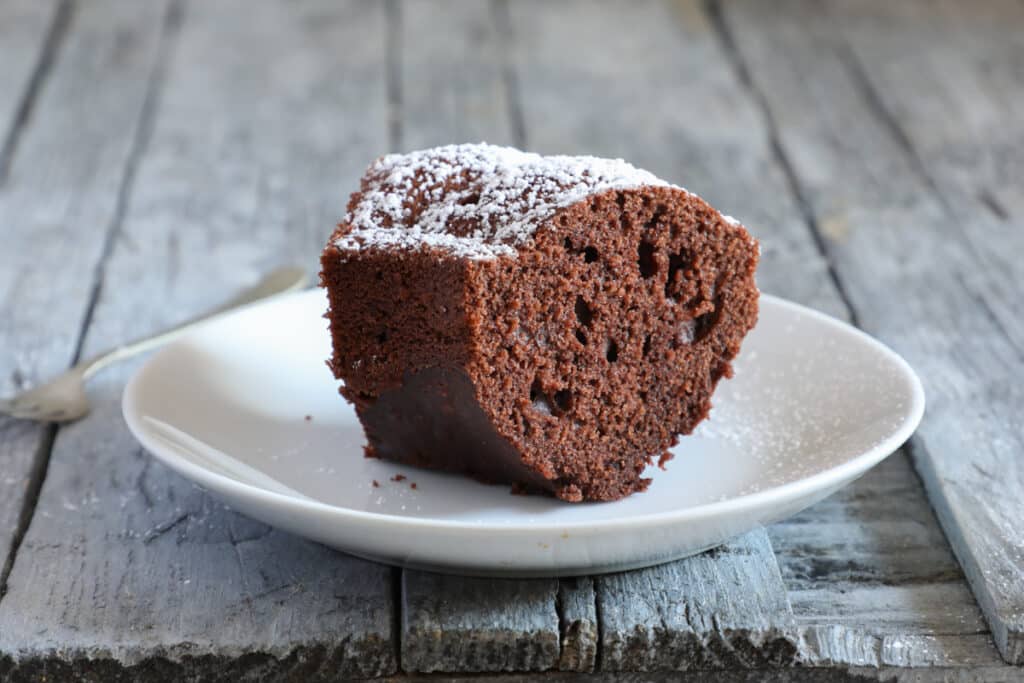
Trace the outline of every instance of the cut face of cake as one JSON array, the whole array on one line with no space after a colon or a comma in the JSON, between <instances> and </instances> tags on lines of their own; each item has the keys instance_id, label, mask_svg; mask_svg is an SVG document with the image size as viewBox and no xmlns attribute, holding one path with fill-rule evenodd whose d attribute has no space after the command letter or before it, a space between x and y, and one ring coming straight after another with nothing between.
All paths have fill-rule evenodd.
<instances>
[{"instance_id":1,"label":"cut face of cake","mask_svg":"<svg viewBox=\"0 0 1024 683\"><path fill-rule=\"evenodd\" d=\"M759 294L753 278L759 255L757 243L737 221L724 216L695 195L619 160L537 155L483 144L451 146L380 158L369 167L322 256L322 285L327 288L333 351L329 364L365 428L368 456L459 473L526 492L547 492L567 501L618 499L646 488L643 470L709 414L712 394L756 320Z\"/></svg>"}]
</instances>

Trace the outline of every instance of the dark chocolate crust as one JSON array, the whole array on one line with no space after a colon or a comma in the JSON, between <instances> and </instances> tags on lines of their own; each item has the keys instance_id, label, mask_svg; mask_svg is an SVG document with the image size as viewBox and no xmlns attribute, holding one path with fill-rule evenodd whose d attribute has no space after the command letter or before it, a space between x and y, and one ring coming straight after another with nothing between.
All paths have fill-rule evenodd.
<instances>
[{"instance_id":1,"label":"dark chocolate crust","mask_svg":"<svg viewBox=\"0 0 1024 683\"><path fill-rule=\"evenodd\" d=\"M548 492L566 501L619 499L648 486L641 474L653 456L660 456L708 415L715 385L728 375L743 338L756 322L758 293L754 279L758 246L741 225L727 219L694 194L666 185L600 192L559 210L539 226L529 244L517 247L517 256L473 260L428 247L416 250L363 249L344 251L333 243L350 228L341 225L322 256L322 283L328 290L334 352L330 365L345 397L355 403L368 437L368 455Z\"/></svg>"}]
</instances>

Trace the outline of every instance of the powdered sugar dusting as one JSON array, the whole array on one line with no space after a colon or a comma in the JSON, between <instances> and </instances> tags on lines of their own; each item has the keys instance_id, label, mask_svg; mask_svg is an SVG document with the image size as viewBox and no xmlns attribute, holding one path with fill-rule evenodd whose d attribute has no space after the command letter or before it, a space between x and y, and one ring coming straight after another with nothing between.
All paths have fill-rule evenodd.
<instances>
[{"instance_id":1,"label":"powdered sugar dusting","mask_svg":"<svg viewBox=\"0 0 1024 683\"><path fill-rule=\"evenodd\" d=\"M364 175L361 191L354 197L343 225L351 228L334 242L342 250L357 250L368 247L391 249L440 248L460 258L485 259L516 255L517 247L528 243L537 229L558 210L600 192L649 186L670 186L666 182L619 159L612 160L586 156L544 156L484 143L446 146L404 154L387 155L374 162Z\"/></svg>"}]
</instances>

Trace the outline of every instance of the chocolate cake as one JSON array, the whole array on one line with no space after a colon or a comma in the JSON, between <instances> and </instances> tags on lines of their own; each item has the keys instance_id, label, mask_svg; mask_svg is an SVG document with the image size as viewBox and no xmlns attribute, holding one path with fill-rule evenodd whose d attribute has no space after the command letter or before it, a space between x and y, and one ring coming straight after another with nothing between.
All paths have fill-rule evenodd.
<instances>
[{"instance_id":1,"label":"chocolate cake","mask_svg":"<svg viewBox=\"0 0 1024 683\"><path fill-rule=\"evenodd\" d=\"M368 456L460 473L524 491L547 492L567 501L618 499L646 488L643 469L709 414L712 394L757 318L758 294L754 278L759 245L738 222L719 213L697 196L619 160L530 154L513 149L480 144L451 146L379 158L368 169L323 254L321 280L328 293L333 352L329 365L365 427Z\"/></svg>"}]
</instances>

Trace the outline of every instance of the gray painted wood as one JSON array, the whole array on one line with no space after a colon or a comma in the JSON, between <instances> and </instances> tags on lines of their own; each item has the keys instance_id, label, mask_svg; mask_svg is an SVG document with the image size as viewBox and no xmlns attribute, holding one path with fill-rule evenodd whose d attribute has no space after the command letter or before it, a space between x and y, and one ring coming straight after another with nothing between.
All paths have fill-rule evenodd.
<instances>
[{"instance_id":1,"label":"gray painted wood","mask_svg":"<svg viewBox=\"0 0 1024 683\"><path fill-rule=\"evenodd\" d=\"M600 665L601 671L632 670L647 671L722 668L760 668L792 664L800 659L798 634L782 580L764 531L754 531L710 552L662 566L599 578L597 598L602 630Z\"/></svg>"},{"instance_id":2,"label":"gray painted wood","mask_svg":"<svg viewBox=\"0 0 1024 683\"><path fill-rule=\"evenodd\" d=\"M9 162L19 135L33 107L39 85L44 81L62 30L61 14L57 0L12 0L0 6L0 41L4 65L0 72L0 182L6 174Z\"/></svg>"},{"instance_id":3,"label":"gray painted wood","mask_svg":"<svg viewBox=\"0 0 1024 683\"><path fill-rule=\"evenodd\" d=\"M451 576L408 571L403 574L401 648L402 669L408 672L437 672L543 671L555 668L559 660L559 621L555 606L558 587L558 579L526 581Z\"/></svg>"},{"instance_id":4,"label":"gray painted wood","mask_svg":"<svg viewBox=\"0 0 1024 683\"><path fill-rule=\"evenodd\" d=\"M872 667L764 669L756 670L634 673L624 672L588 674L553 673L540 675L493 675L486 678L489 683L592 683L870 683L874 682L895 683L1018 683L1020 679L1019 669L1003 665L998 667L977 667L969 669L944 667L910 669L890 667L878 668ZM482 679L479 677L468 677L450 676L439 680L456 682ZM413 681L417 678L391 678L390 681Z\"/></svg>"},{"instance_id":5,"label":"gray painted wood","mask_svg":"<svg viewBox=\"0 0 1024 683\"><path fill-rule=\"evenodd\" d=\"M349 557L242 518L141 452L119 417L120 391L136 363L106 371L91 384L95 413L59 432L32 522L11 573L8 593L0 603L0 649L17 676L97 673L98 678L289 677L298 680L391 674L397 669L393 572L390 568ZM127 201L123 224L116 234L84 350L89 353L161 327L215 304L277 263L298 262L314 268L322 242L342 210L346 193L368 160L386 146L382 7L368 3L248 4L240 1L190 4L169 48L153 125ZM97 24L109 24L143 5L88 4ZM95 221L81 221L77 228L96 241ZM137 44L159 43L153 34Z\"/></svg>"},{"instance_id":6,"label":"gray painted wood","mask_svg":"<svg viewBox=\"0 0 1024 683\"><path fill-rule=\"evenodd\" d=\"M814 665L973 667L998 664L999 660L980 611L955 560L905 453L900 451L853 484L807 510L768 529L798 625L804 634L808 663Z\"/></svg>"},{"instance_id":7,"label":"gray painted wood","mask_svg":"<svg viewBox=\"0 0 1024 683\"><path fill-rule=\"evenodd\" d=\"M0 42L4 67L0 72L0 186L18 137L22 131L25 115L42 79L40 72L44 57L47 32L56 17L56 3L23 1L0 5ZM4 462L4 473L0 480L0 556L5 564L20 531L26 498L30 499L40 477L38 451L48 448L48 431L37 426L0 418L0 462ZM14 331L7 325L1 325L0 334L0 395L5 395L18 389L23 379L11 340ZM24 256L13 250L4 250L0 255L0 272L17 269ZM11 308L15 305L5 289L0 289L0 315L4 319L13 314ZM0 287L11 288L11 284L0 279ZM33 344L41 343L38 336Z\"/></svg>"},{"instance_id":8,"label":"gray painted wood","mask_svg":"<svg viewBox=\"0 0 1024 683\"><path fill-rule=\"evenodd\" d=\"M941 387L940 397L953 399L937 417L956 414L956 422L929 422L922 431L921 447L915 451L919 468L949 536L991 624L999 648L1008 661L1024 665L1024 540L1018 521L1024 518L1024 469L1020 464L1024 443L1019 419L1020 387L1005 395L1002 388L1024 374L1024 325L1020 313L1019 283L1024 282L1024 267L1019 256L1024 250L1024 144L1024 78L1014 64L1024 52L1019 28L1024 20L1024 4L994 3L977 12L943 2L933 13L919 6L903 9L895 21L877 7L850 18L844 31L855 63L861 65L865 88L877 93L880 112L892 117L898 135L906 136L909 153L923 164L925 181L934 192L963 247L960 263L943 265L956 269L955 287L966 290L999 339L992 345L1016 356L1010 365L980 363L980 371L972 375L975 390L989 397L984 408L966 411L952 403L964 395ZM949 49L911 51L895 71L887 62L901 44L933 44L947 44ZM919 74L913 83L902 88L894 79L903 71ZM958 320L935 324L938 329L963 331ZM965 448L977 441L988 441L965 458ZM933 112L941 106L945 114L938 122ZM835 14L845 20L848 13L837 7ZM950 367L944 379L960 374ZM954 349L946 363L954 366Z\"/></svg>"},{"instance_id":9,"label":"gray painted wood","mask_svg":"<svg viewBox=\"0 0 1024 683\"><path fill-rule=\"evenodd\" d=\"M563 671L593 672L596 666L599 635L599 628L596 607L596 596L593 579L588 577L560 579L558 593L558 610L560 621L561 647L558 668Z\"/></svg>"},{"instance_id":10,"label":"gray painted wood","mask_svg":"<svg viewBox=\"0 0 1024 683\"><path fill-rule=\"evenodd\" d=\"M8 135L10 159L0 162L8 170L0 185L0 224L4 239L0 262L0 393L5 395L65 370L75 356L92 295L96 268L103 255L105 237L117 216L119 191L132 157L135 138L156 56L162 5L127 8L116 17L101 16L108 2L78 13L67 21L69 28L46 40L56 16L54 4L5 4L0 11L0 38L4 65L0 72L0 126ZM5 559L24 527L40 482L54 434L53 428L0 417L0 460L5 464L0 483L0 553ZM116 48L113 38L121 34L124 43Z\"/></svg>"},{"instance_id":11,"label":"gray painted wood","mask_svg":"<svg viewBox=\"0 0 1024 683\"><path fill-rule=\"evenodd\" d=\"M1019 281L1019 268L1008 255L1018 253L1019 230L997 225L990 212L972 211L935 183L922 156L882 99L898 97L879 90L871 78L881 66L871 54L888 44L889 54L916 44L923 47L945 44L933 34L917 38L913 22L897 13L879 16L881 5L855 16L846 48L835 28L845 23L807 13L806 5L793 3L769 13L753 4L725 7L737 27L737 43L777 123L783 148L793 167L809 207L817 219L862 325L902 352L921 374L931 404L911 451L941 521L993 631L997 645L1008 662L1024 662L1024 572L1018 521L1024 514L1019 492L1024 483L1018 457L1024 446L1017 424L1021 392L1016 379L1024 370L1017 327L1007 325L1005 313L1015 310L1017 295L1006 283ZM946 87L943 108L971 107L971 99L954 84ZM857 48L857 25L873 16L874 38ZM953 79L953 73L922 74L921 79Z\"/></svg>"},{"instance_id":12,"label":"gray painted wood","mask_svg":"<svg viewBox=\"0 0 1024 683\"><path fill-rule=\"evenodd\" d=\"M405 151L453 143L486 141L495 144L515 144L510 97L505 76L506 59L502 49L503 41L495 5L487 2L455 3L438 0L407 0L398 4L400 32L396 58L399 65L400 135L398 146Z\"/></svg>"}]
</instances>

